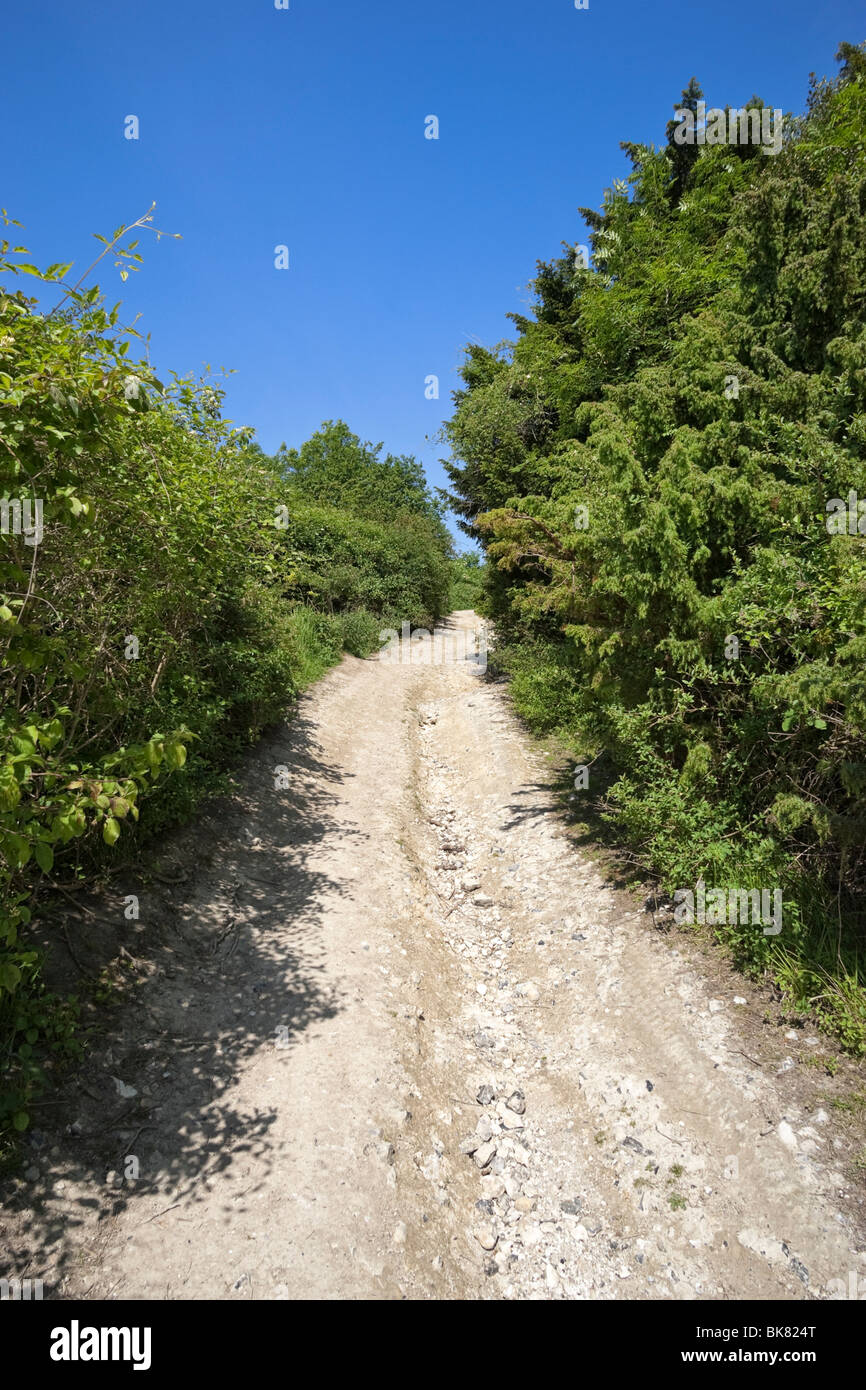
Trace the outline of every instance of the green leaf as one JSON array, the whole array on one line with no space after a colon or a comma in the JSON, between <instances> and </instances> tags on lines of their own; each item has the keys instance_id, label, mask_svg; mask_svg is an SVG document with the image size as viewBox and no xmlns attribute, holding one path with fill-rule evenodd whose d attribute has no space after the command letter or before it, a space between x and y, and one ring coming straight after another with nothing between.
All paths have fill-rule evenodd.
<instances>
[{"instance_id":1,"label":"green leaf","mask_svg":"<svg viewBox=\"0 0 866 1390\"><path fill-rule=\"evenodd\" d=\"M0 961L0 987L11 993L15 990L20 982L21 977L21 973L18 967L9 961Z\"/></svg>"},{"instance_id":2,"label":"green leaf","mask_svg":"<svg viewBox=\"0 0 866 1390\"><path fill-rule=\"evenodd\" d=\"M50 873L53 867L54 861L54 857L53 852L49 845L41 841L36 843L34 850L34 856L40 868L46 873Z\"/></svg>"},{"instance_id":3,"label":"green leaf","mask_svg":"<svg viewBox=\"0 0 866 1390\"><path fill-rule=\"evenodd\" d=\"M170 769L175 770L184 766L186 759L187 751L184 745L178 742L168 742L165 746L165 754L166 762Z\"/></svg>"}]
</instances>

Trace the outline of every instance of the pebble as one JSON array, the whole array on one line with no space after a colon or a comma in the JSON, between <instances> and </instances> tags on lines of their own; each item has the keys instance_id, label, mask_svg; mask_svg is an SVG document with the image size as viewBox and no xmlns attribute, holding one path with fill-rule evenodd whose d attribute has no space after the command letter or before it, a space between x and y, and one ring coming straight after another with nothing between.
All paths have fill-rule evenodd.
<instances>
[{"instance_id":1,"label":"pebble","mask_svg":"<svg viewBox=\"0 0 866 1390\"><path fill-rule=\"evenodd\" d=\"M496 1144L493 1142L486 1142L476 1149L473 1155L474 1160L478 1167L482 1168L486 1167L496 1154Z\"/></svg>"},{"instance_id":2,"label":"pebble","mask_svg":"<svg viewBox=\"0 0 866 1390\"><path fill-rule=\"evenodd\" d=\"M481 908L489 908L494 906L494 901L489 895L482 893L477 893L472 900L474 906Z\"/></svg>"},{"instance_id":3,"label":"pebble","mask_svg":"<svg viewBox=\"0 0 866 1390\"><path fill-rule=\"evenodd\" d=\"M484 1224L474 1228L472 1233L474 1237L484 1250L489 1251L493 1251L496 1247L498 1240L498 1235L490 1225Z\"/></svg>"},{"instance_id":4,"label":"pebble","mask_svg":"<svg viewBox=\"0 0 866 1390\"><path fill-rule=\"evenodd\" d=\"M537 985L531 981L526 981L517 985L515 993L527 999L533 1003L537 1002L540 997L540 991Z\"/></svg>"},{"instance_id":5,"label":"pebble","mask_svg":"<svg viewBox=\"0 0 866 1390\"><path fill-rule=\"evenodd\" d=\"M788 1148L793 1150L797 1150L797 1140L793 1130L789 1124L783 1119L779 1125L777 1130L778 1136L782 1143Z\"/></svg>"},{"instance_id":6,"label":"pebble","mask_svg":"<svg viewBox=\"0 0 866 1390\"><path fill-rule=\"evenodd\" d=\"M503 1107L503 1110L500 1112L502 1123L507 1130L514 1131L524 1128L524 1120L522 1116L513 1113Z\"/></svg>"},{"instance_id":7,"label":"pebble","mask_svg":"<svg viewBox=\"0 0 866 1390\"><path fill-rule=\"evenodd\" d=\"M481 1177L480 1183L485 1200L495 1201L506 1195L506 1188L505 1183L500 1176L492 1174Z\"/></svg>"},{"instance_id":8,"label":"pebble","mask_svg":"<svg viewBox=\"0 0 866 1390\"><path fill-rule=\"evenodd\" d=\"M478 1104L485 1106L490 1105L495 1099L495 1092L493 1087L489 1085L482 1085L479 1089L476 1095L476 1100Z\"/></svg>"},{"instance_id":9,"label":"pebble","mask_svg":"<svg viewBox=\"0 0 866 1390\"><path fill-rule=\"evenodd\" d=\"M407 1237L407 1228L405 1222L399 1222L394 1231L392 1239L395 1245L405 1245Z\"/></svg>"},{"instance_id":10,"label":"pebble","mask_svg":"<svg viewBox=\"0 0 866 1390\"><path fill-rule=\"evenodd\" d=\"M508 1098L505 1103L508 1109L519 1115L524 1115L526 1107L523 1091L515 1090Z\"/></svg>"}]
</instances>

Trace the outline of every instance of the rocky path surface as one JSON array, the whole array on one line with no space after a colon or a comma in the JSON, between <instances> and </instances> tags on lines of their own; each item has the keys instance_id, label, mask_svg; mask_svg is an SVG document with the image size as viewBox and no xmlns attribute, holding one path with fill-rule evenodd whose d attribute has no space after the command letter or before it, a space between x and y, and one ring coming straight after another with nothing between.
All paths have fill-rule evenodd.
<instances>
[{"instance_id":1,"label":"rocky path surface","mask_svg":"<svg viewBox=\"0 0 866 1390\"><path fill-rule=\"evenodd\" d=\"M866 1292L862 1196L847 1167L854 1145L805 1063L817 1040L758 1025L756 994L717 960L709 975L683 938L658 932L637 901L607 885L602 870L574 848L558 815L544 758L512 718L502 686L484 681L470 663L416 666L348 659L303 700L297 717L246 761L239 795L173 841L168 869L140 892L140 918L124 938L135 979L114 1026L98 1043L60 1118L33 1135L27 1170L7 1190L6 1246L20 1274L44 1277L46 1296L104 1298L825 1299ZM451 623L471 628L475 615L462 612Z\"/></svg>"}]
</instances>

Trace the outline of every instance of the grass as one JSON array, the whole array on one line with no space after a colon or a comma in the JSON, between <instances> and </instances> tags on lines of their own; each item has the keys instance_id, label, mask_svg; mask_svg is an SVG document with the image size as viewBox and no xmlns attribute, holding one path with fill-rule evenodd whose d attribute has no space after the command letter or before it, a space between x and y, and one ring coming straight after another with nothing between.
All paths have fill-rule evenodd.
<instances>
[{"instance_id":1,"label":"grass","mask_svg":"<svg viewBox=\"0 0 866 1390\"><path fill-rule=\"evenodd\" d=\"M862 1116L866 1110L866 1092L854 1092L846 1097L834 1097L830 1101L831 1108L855 1118Z\"/></svg>"},{"instance_id":2,"label":"grass","mask_svg":"<svg viewBox=\"0 0 866 1390\"><path fill-rule=\"evenodd\" d=\"M488 679L508 678L513 709L538 746L550 753L553 788L575 844L594 857L603 856L607 872L618 889L647 891L647 883L665 875L655 872L636 831L619 812L614 813L611 795L620 773L608 753L591 745L580 733L581 719L569 687L557 685L557 672L545 668L542 655L529 662L522 648L503 645L488 660ZM742 929L670 923L673 930L701 935L721 947L739 971L752 978L769 977L779 987L786 1012L833 1038L844 1052L855 1057L866 1056L866 985L861 978L857 957L849 949L842 959L835 927L823 916L816 892L798 880L795 912L799 937L794 950L773 942L766 959L751 961L744 944ZM573 783L575 763L591 766L590 788L576 792ZM793 908L793 886L785 889L786 913ZM746 887L749 875L741 865L738 879Z\"/></svg>"}]
</instances>

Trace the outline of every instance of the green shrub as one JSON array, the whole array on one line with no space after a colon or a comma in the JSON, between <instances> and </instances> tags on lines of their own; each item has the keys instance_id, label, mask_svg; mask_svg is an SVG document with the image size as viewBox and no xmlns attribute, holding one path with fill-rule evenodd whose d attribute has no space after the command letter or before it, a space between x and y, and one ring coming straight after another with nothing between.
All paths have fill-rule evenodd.
<instances>
[{"instance_id":1,"label":"green shrub","mask_svg":"<svg viewBox=\"0 0 866 1390\"><path fill-rule=\"evenodd\" d=\"M374 517L323 504L307 496L297 478L221 418L222 388L177 377L164 386L145 363L129 361L130 339L95 289L68 291L55 311L44 311L20 289L0 289L0 499L6 499L0 547L0 1047L9 1077L0 1122L26 1127L29 1101L73 1034L74 1005L49 999L40 983L40 957L27 943L34 883L86 872L135 836L154 835L191 815L203 795L221 786L241 751L284 715L299 692L338 659L344 647L364 654L394 614L415 624L439 615L447 599L451 547L413 460L379 461L380 480L393 478L398 511ZM48 284L62 282L70 267L53 266L41 274L4 240L0 260L5 278L34 274ZM22 530L24 502L43 532ZM105 248L128 258L119 233Z\"/></svg>"},{"instance_id":2,"label":"green shrub","mask_svg":"<svg viewBox=\"0 0 866 1390\"><path fill-rule=\"evenodd\" d=\"M516 707L536 729L606 759L605 815L624 846L671 891L695 885L780 888L784 901L785 981L854 1050L866 1048L861 980L866 923L866 515L834 535L827 526L830 499L866 501L866 289L866 46L841 45L839 78L813 83L808 106L773 159L750 147L696 146L626 144L633 172L606 193L602 211L582 210L591 228L593 268L577 265L572 252L538 267L534 318L516 314L517 340L493 350L469 346L449 433L454 453L449 470L464 530L486 548L488 610L499 636L496 664L510 672ZM781 968L779 943L755 930L719 930L748 969Z\"/></svg>"},{"instance_id":3,"label":"green shrub","mask_svg":"<svg viewBox=\"0 0 866 1390\"><path fill-rule=\"evenodd\" d=\"M343 648L357 657L366 657L379 650L379 634L382 629L382 621L366 609L357 609L341 614L342 642Z\"/></svg>"}]
</instances>

